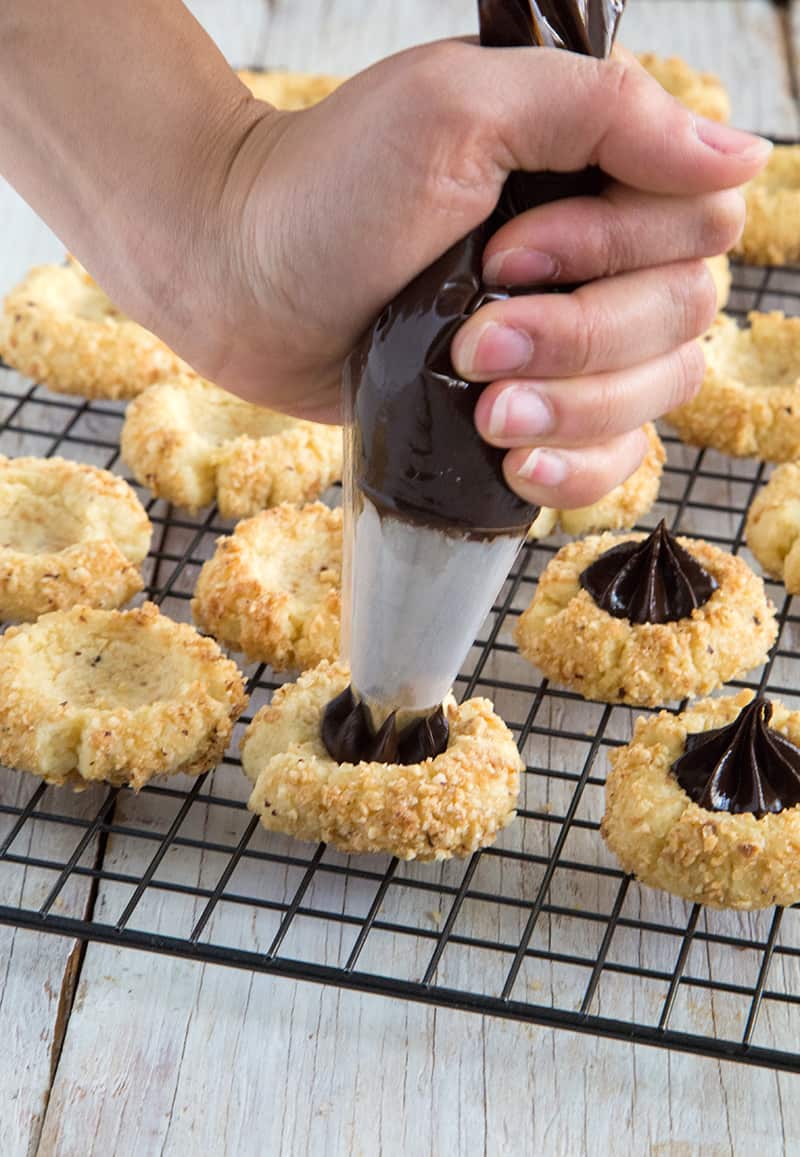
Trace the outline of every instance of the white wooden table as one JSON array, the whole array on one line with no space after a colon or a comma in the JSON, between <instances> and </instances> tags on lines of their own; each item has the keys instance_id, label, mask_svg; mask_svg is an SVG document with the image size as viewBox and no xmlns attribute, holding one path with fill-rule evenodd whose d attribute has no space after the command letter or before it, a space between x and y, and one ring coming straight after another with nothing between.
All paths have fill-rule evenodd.
<instances>
[{"instance_id":1,"label":"white wooden table","mask_svg":"<svg viewBox=\"0 0 800 1157\"><path fill-rule=\"evenodd\" d=\"M644 1154L671 1155L800 1152L800 1100L790 1076L283 980L94 944L85 949L65 939L0 928L0 1157L185 1154L469 1154ZM470 31L475 26L471 0L196 0L190 6L235 65L265 64L346 73L416 41ZM780 13L765 0L630 0L622 38L629 47L678 54L723 76L732 95L735 121L744 127L785 135L800 132L799 110L790 85L800 43L800 2ZM59 259L61 245L6 186L0 185L0 291L36 262ZM154 919L167 932L180 917L181 897L164 895ZM33 874L21 874L15 902L34 903L44 886ZM21 790L18 777L2 772L0 798L13 801ZM87 894L78 889L63 899L65 911L81 914Z\"/></svg>"}]
</instances>

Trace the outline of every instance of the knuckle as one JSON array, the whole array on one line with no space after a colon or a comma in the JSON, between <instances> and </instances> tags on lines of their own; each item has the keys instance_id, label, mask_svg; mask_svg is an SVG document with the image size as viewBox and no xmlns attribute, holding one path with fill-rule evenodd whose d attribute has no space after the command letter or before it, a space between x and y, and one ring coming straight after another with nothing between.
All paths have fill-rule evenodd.
<instances>
[{"instance_id":1,"label":"knuckle","mask_svg":"<svg viewBox=\"0 0 800 1157\"><path fill-rule=\"evenodd\" d=\"M613 325L597 302L588 302L577 291L571 299L573 305L570 332L570 340L567 344L570 354L571 368L574 373L581 375L588 373L596 366L601 365L610 351L611 344L610 335L613 331Z\"/></svg>"},{"instance_id":2,"label":"knuckle","mask_svg":"<svg viewBox=\"0 0 800 1157\"><path fill-rule=\"evenodd\" d=\"M612 59L604 61L595 62L597 80L590 94L598 106L611 111L605 118L605 126L597 136L589 161L596 162L603 150L610 126L616 119L625 117L627 109L635 109L641 88L642 70L636 65L620 59Z\"/></svg>"},{"instance_id":3,"label":"knuckle","mask_svg":"<svg viewBox=\"0 0 800 1157\"><path fill-rule=\"evenodd\" d=\"M482 213L489 213L497 195L500 170L497 161L495 142L497 123L493 101L482 99L483 86L474 76L476 64L471 46L455 42L445 41L425 47L402 80L402 92L398 94L397 111L402 113L406 127L411 120L417 127L412 147L419 163L424 169L429 199L434 203L480 204Z\"/></svg>"},{"instance_id":4,"label":"knuckle","mask_svg":"<svg viewBox=\"0 0 800 1157\"><path fill-rule=\"evenodd\" d=\"M480 116L480 102L475 100L467 80L463 51L468 46L446 41L430 45L417 53L409 67L400 74L401 91L397 95L400 111L407 119L410 113L420 132L434 135L438 140L447 140L447 134L454 133L458 145Z\"/></svg>"},{"instance_id":5,"label":"knuckle","mask_svg":"<svg viewBox=\"0 0 800 1157\"><path fill-rule=\"evenodd\" d=\"M601 86L606 97L620 104L624 104L636 100L641 89L642 76L640 68L635 62L631 62L624 59L615 58L602 62L599 66L601 73Z\"/></svg>"},{"instance_id":6,"label":"knuckle","mask_svg":"<svg viewBox=\"0 0 800 1157\"><path fill-rule=\"evenodd\" d=\"M700 260L687 263L681 275L672 282L671 287L672 302L677 321L676 331L684 341L698 336L708 328L717 312L717 293L713 278L705 262Z\"/></svg>"},{"instance_id":7,"label":"knuckle","mask_svg":"<svg viewBox=\"0 0 800 1157\"><path fill-rule=\"evenodd\" d=\"M710 254L722 253L731 247L736 241L744 225L745 213L745 204L744 197L740 190L735 189L717 193L708 200L702 224L702 238L705 250Z\"/></svg>"},{"instance_id":8,"label":"knuckle","mask_svg":"<svg viewBox=\"0 0 800 1157\"><path fill-rule=\"evenodd\" d=\"M576 445L586 445L602 443L617 435L620 427L620 417L630 403L623 384L615 375L605 375L603 379L587 382L585 388L576 389L571 385L563 387L551 382L546 392L548 405L552 416L554 431Z\"/></svg>"},{"instance_id":9,"label":"knuckle","mask_svg":"<svg viewBox=\"0 0 800 1157\"><path fill-rule=\"evenodd\" d=\"M604 442L614 434L618 425L618 419L624 402L623 391L613 379L600 386L594 393L590 400L591 408L587 423L591 425L591 430L594 441Z\"/></svg>"},{"instance_id":10,"label":"knuckle","mask_svg":"<svg viewBox=\"0 0 800 1157\"><path fill-rule=\"evenodd\" d=\"M605 222L604 253L607 272L609 276L634 268L639 264L638 251L640 247L640 239L630 227L630 222L624 214L611 214Z\"/></svg>"},{"instance_id":11,"label":"knuckle","mask_svg":"<svg viewBox=\"0 0 800 1157\"><path fill-rule=\"evenodd\" d=\"M417 50L410 65L403 72L406 87L411 93L416 94L416 101L430 110L431 100L435 106L448 105L451 101L460 104L464 94L464 86L460 83L464 69L465 45L458 42L443 40L426 46L422 49Z\"/></svg>"},{"instance_id":12,"label":"knuckle","mask_svg":"<svg viewBox=\"0 0 800 1157\"><path fill-rule=\"evenodd\" d=\"M615 101L624 115L629 109L631 115L643 112L662 123L662 128L680 130L688 125L690 115L687 109L666 91L663 86L647 73L635 59L613 59L603 63L605 86L604 99Z\"/></svg>"},{"instance_id":13,"label":"knuckle","mask_svg":"<svg viewBox=\"0 0 800 1157\"><path fill-rule=\"evenodd\" d=\"M696 313L692 320L693 324L691 333L693 337L702 333L710 326L718 311L718 297L716 285L712 274L704 260L698 263L696 275Z\"/></svg>"},{"instance_id":14,"label":"knuckle","mask_svg":"<svg viewBox=\"0 0 800 1157\"><path fill-rule=\"evenodd\" d=\"M705 359L699 343L691 342L681 347L676 353L676 363L674 381L670 409L690 402L696 395L702 383L705 370Z\"/></svg>"}]
</instances>

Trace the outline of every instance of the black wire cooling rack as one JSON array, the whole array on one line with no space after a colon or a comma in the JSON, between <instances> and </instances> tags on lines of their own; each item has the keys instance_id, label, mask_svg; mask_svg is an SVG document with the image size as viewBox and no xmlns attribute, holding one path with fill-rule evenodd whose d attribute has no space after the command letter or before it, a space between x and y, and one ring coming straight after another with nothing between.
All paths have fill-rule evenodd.
<instances>
[{"instance_id":1,"label":"black wire cooling rack","mask_svg":"<svg viewBox=\"0 0 800 1157\"><path fill-rule=\"evenodd\" d=\"M559 542L525 548L459 678L460 694L490 696L515 733L527 763L518 819L492 847L464 862L420 866L382 857L351 858L264 832L244 806L249 788L234 753L204 777L153 784L139 793L95 787L82 794L48 787L25 775L0 771L0 923L323 983L800 1072L800 915L795 909L747 914L705 910L636 884L621 872L598 835L608 751L628 740L637 711L586 702L550 685L517 654L510 637L515 618L529 602L537 576ZM69 456L123 472L118 445L123 407L56 395L0 370L0 452ZM692 449L667 436L668 461L658 504L642 525L651 526L664 515L674 528L741 552L746 508L766 476L765 466ZM218 535L231 529L212 508L204 517L189 518L152 499L146 505L155 530L144 592L174 618L186 620L197 573ZM800 619L780 586L769 584L782 630L766 667L734 685L760 688L800 707ZM800 270L735 267L730 312L775 308L800 313ZM251 705L236 735L277 685L263 667L248 668Z\"/></svg>"}]
</instances>

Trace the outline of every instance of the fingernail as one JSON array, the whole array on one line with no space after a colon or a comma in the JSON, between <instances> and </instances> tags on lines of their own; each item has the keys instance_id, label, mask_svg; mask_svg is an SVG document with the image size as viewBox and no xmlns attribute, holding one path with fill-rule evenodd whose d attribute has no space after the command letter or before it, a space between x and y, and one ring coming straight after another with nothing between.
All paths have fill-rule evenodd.
<instances>
[{"instance_id":1,"label":"fingernail","mask_svg":"<svg viewBox=\"0 0 800 1157\"><path fill-rule=\"evenodd\" d=\"M518 475L527 481L532 482L547 488L553 488L564 482L568 473L568 466L564 457L556 452L541 448L537 448L531 451L518 470Z\"/></svg>"},{"instance_id":2,"label":"fingernail","mask_svg":"<svg viewBox=\"0 0 800 1157\"><path fill-rule=\"evenodd\" d=\"M773 149L773 143L767 139L697 115L694 119L694 126L696 134L703 143L715 151L727 155L738 156L743 159L767 158Z\"/></svg>"},{"instance_id":3,"label":"fingernail","mask_svg":"<svg viewBox=\"0 0 800 1157\"><path fill-rule=\"evenodd\" d=\"M548 254L538 250L519 247L499 252L489 257L484 266L484 280L490 284L507 285L527 283L531 284L552 279L558 275L559 263Z\"/></svg>"},{"instance_id":4,"label":"fingernail","mask_svg":"<svg viewBox=\"0 0 800 1157\"><path fill-rule=\"evenodd\" d=\"M521 370L529 362L533 352L533 342L527 333L489 321L475 332L470 329L454 350L453 357L457 371L462 374L503 375Z\"/></svg>"},{"instance_id":5,"label":"fingernail","mask_svg":"<svg viewBox=\"0 0 800 1157\"><path fill-rule=\"evenodd\" d=\"M495 400L490 411L488 426L489 436L495 438L506 436L535 438L551 432L554 424L552 412L541 396L535 389L522 386L513 386L502 391Z\"/></svg>"}]
</instances>

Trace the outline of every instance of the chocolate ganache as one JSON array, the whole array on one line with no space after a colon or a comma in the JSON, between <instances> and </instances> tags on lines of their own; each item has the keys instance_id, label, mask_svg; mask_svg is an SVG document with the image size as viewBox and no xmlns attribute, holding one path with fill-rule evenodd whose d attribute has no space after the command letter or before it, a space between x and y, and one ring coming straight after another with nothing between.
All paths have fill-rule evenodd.
<instances>
[{"instance_id":1,"label":"chocolate ganache","mask_svg":"<svg viewBox=\"0 0 800 1157\"><path fill-rule=\"evenodd\" d=\"M709 810L733 813L751 813L758 818L770 813L777 813L800 804L800 749L782 734L768 726L773 712L772 704L763 697L757 697L748 704L731 724L721 728L687 736L684 752L672 765L672 773L692 801Z\"/></svg>"},{"instance_id":2,"label":"chocolate ganache","mask_svg":"<svg viewBox=\"0 0 800 1157\"><path fill-rule=\"evenodd\" d=\"M361 761L408 764L420 763L441 753L446 749L449 736L449 726L442 706L426 717L418 718L400 730L397 726L396 713L390 714L377 732L373 727L369 713L362 702L357 700L349 686L328 704L322 724L321 735L328 752L339 763L357 763Z\"/></svg>"},{"instance_id":3,"label":"chocolate ganache","mask_svg":"<svg viewBox=\"0 0 800 1157\"><path fill-rule=\"evenodd\" d=\"M606 179L597 168L569 173L511 173L490 219L454 246L396 296L363 339L345 367L344 388L353 409L355 483L380 510L431 525L461 528L480 538L527 529L539 510L508 489L501 470L505 451L488 445L474 429L474 411L485 384L470 383L456 376L450 358L450 343L461 323L488 301L508 299L511 292L482 285L482 258L488 239L507 221L525 210L564 197L599 193ZM487 47L555 46L598 57L608 55L622 10L624 0L479 0L481 44Z\"/></svg>"},{"instance_id":4,"label":"chocolate ganache","mask_svg":"<svg viewBox=\"0 0 800 1157\"><path fill-rule=\"evenodd\" d=\"M606 551L580 574L580 584L591 596L597 605L615 618L624 618L635 624L670 623L689 617L693 609L703 606L717 588L717 580L670 534L663 519L653 532L643 541L625 542Z\"/></svg>"}]
</instances>

